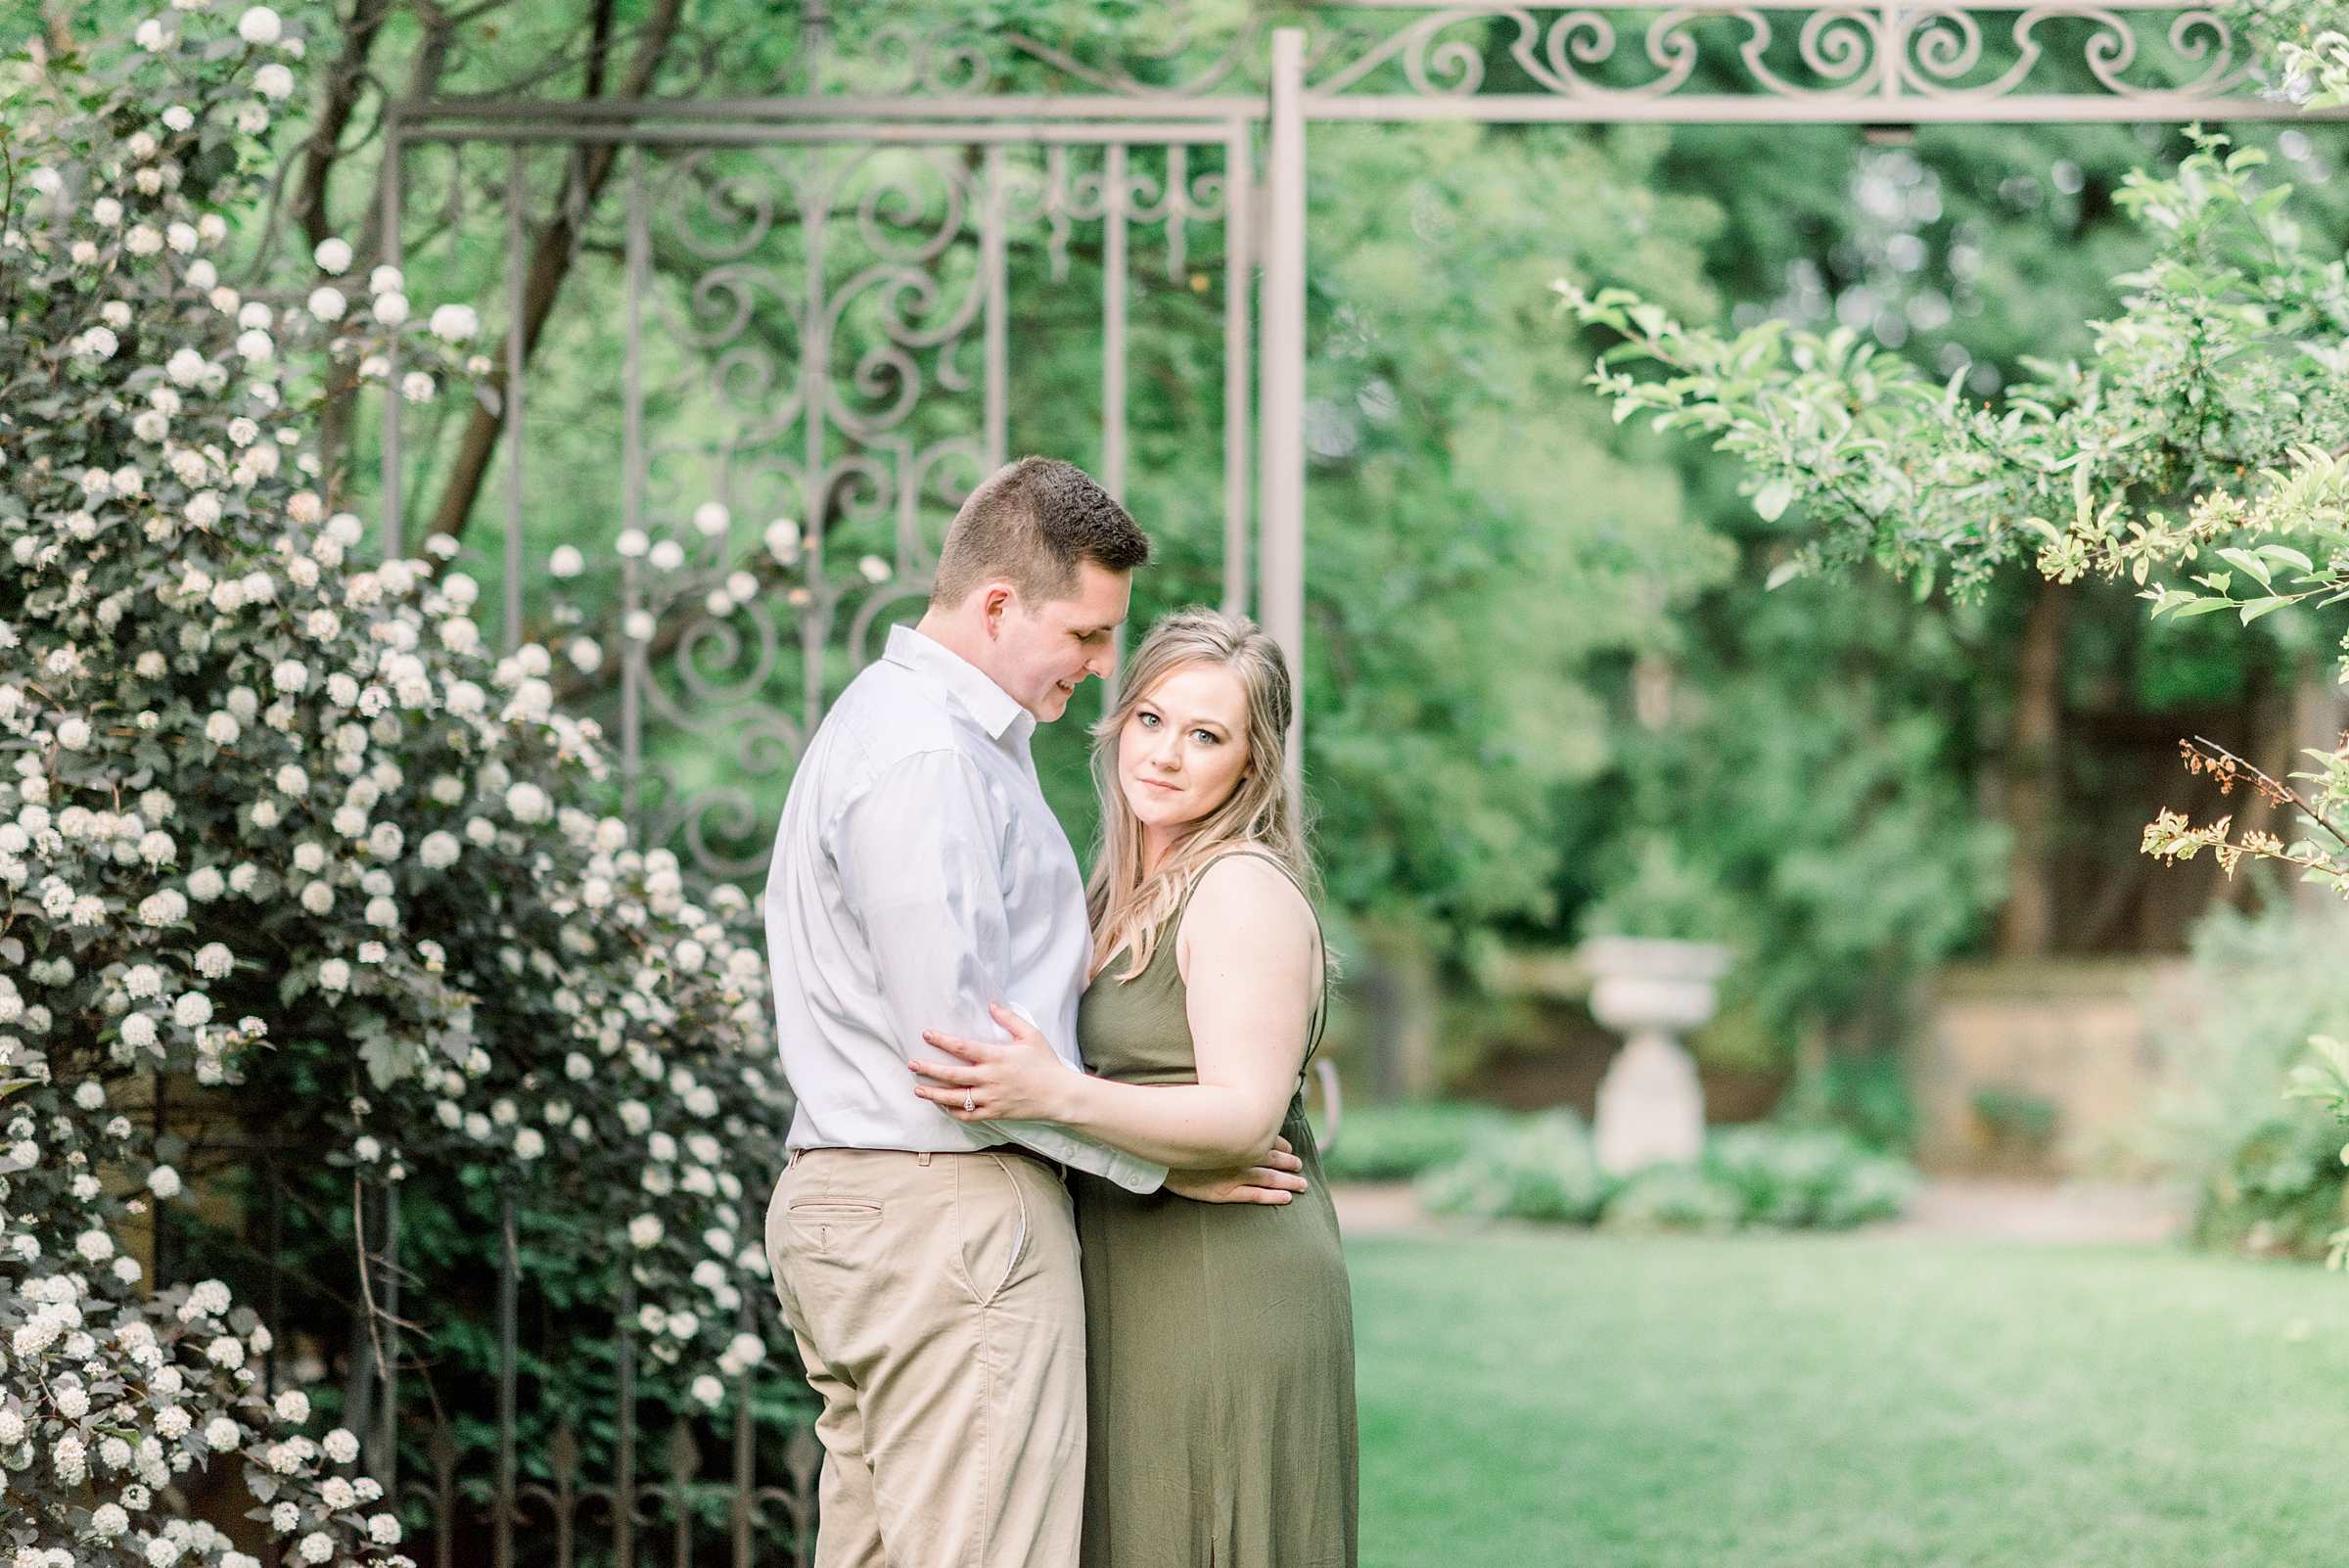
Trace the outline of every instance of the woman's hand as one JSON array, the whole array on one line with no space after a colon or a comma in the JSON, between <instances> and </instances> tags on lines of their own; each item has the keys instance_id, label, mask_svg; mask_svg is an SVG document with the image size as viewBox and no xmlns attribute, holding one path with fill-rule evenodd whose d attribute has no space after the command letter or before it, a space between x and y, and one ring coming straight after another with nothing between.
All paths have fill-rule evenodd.
<instances>
[{"instance_id":1,"label":"woman's hand","mask_svg":"<svg viewBox=\"0 0 2349 1568\"><path fill-rule=\"evenodd\" d=\"M1082 1079L1057 1056L1042 1033L1018 1013L1000 1004L990 1004L990 1017L1013 1037L1008 1042L975 1041L939 1031L924 1031L924 1042L949 1054L951 1061L915 1060L906 1064L917 1079L914 1092L962 1123L1001 1120L1065 1122L1070 1119L1069 1090Z\"/></svg>"}]
</instances>

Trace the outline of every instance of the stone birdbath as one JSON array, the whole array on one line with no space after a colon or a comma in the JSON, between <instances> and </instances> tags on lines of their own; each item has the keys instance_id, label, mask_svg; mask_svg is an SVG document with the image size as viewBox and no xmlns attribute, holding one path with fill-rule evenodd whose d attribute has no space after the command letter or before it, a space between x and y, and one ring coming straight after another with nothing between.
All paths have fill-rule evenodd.
<instances>
[{"instance_id":1,"label":"stone birdbath","mask_svg":"<svg viewBox=\"0 0 2349 1568\"><path fill-rule=\"evenodd\" d=\"M1669 940L1603 938L1587 941L1578 951L1579 964L1593 979L1589 1007L1599 1024L1625 1037L1626 1045L1612 1061L1597 1090L1594 1137L1597 1163L1610 1175L1621 1176L1657 1163L1692 1163L1702 1154L1705 1125L1703 1095L1694 1063L1677 1038L1712 1019L1718 1005L1716 983L1731 968L1732 954L1725 945Z\"/></svg>"}]
</instances>

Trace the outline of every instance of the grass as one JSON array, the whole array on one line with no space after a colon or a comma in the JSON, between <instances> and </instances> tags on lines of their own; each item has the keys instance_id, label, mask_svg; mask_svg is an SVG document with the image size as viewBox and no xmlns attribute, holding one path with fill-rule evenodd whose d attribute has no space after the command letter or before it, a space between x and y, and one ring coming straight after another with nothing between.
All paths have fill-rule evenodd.
<instances>
[{"instance_id":1,"label":"grass","mask_svg":"<svg viewBox=\"0 0 2349 1568\"><path fill-rule=\"evenodd\" d=\"M1469 1239L1371 1240L1351 1245L1362 1423L1362 1568L2280 1568L2343 1562L2349 1528L2349 1283L2323 1270L2142 1247L2059 1248L1845 1236L1697 1239L1490 1233Z\"/></svg>"}]
</instances>

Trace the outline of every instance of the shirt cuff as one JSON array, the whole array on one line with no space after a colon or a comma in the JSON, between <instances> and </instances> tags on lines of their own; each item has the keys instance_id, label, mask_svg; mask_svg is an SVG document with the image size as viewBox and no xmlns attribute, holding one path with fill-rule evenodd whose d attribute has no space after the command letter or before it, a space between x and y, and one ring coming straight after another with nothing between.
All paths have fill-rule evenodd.
<instances>
[{"instance_id":1,"label":"shirt cuff","mask_svg":"<svg viewBox=\"0 0 2349 1568\"><path fill-rule=\"evenodd\" d=\"M1072 1132L1053 1124L1034 1122L998 1122L990 1125L1003 1136L1048 1158L1107 1179L1128 1191L1143 1194L1158 1190L1164 1183L1168 1169Z\"/></svg>"}]
</instances>

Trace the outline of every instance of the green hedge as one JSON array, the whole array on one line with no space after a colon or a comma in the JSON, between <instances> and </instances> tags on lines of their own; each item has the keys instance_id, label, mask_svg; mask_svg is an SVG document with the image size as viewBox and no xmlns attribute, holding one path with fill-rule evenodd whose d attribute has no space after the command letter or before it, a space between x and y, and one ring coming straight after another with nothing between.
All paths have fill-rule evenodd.
<instances>
[{"instance_id":1,"label":"green hedge","mask_svg":"<svg viewBox=\"0 0 2349 1568\"><path fill-rule=\"evenodd\" d=\"M1411 1179L1432 1169L1459 1161L1479 1132L1506 1124L1508 1114L1489 1106L1448 1101L1419 1101L1387 1106L1350 1107L1345 1113L1337 1140L1321 1157L1325 1175L1336 1180L1388 1181Z\"/></svg>"},{"instance_id":2,"label":"green hedge","mask_svg":"<svg viewBox=\"0 0 2349 1568\"><path fill-rule=\"evenodd\" d=\"M1599 1171L1589 1131L1573 1111L1561 1107L1525 1118L1471 1104L1430 1103L1366 1109L1349 1116L1323 1169L1332 1179L1416 1179L1421 1201L1431 1212L1468 1217L1600 1224L1623 1229L1840 1228L1900 1215L1920 1179L1906 1162L1874 1152L1843 1131L1755 1126L1717 1130L1698 1165L1653 1167L1619 1180Z\"/></svg>"}]
</instances>

